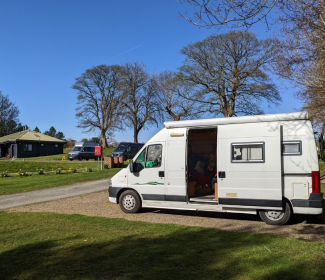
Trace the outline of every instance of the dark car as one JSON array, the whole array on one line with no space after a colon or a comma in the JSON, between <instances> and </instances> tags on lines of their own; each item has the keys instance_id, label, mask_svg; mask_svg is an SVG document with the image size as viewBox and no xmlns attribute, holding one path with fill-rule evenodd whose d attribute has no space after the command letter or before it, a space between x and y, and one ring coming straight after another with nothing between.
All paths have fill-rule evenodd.
<instances>
[{"instance_id":1,"label":"dark car","mask_svg":"<svg viewBox=\"0 0 325 280\"><path fill-rule=\"evenodd\" d=\"M111 157L122 157L123 155L124 161L128 159L132 159L143 146L145 144L141 143L123 142L121 142L112 153Z\"/></svg>"}]
</instances>

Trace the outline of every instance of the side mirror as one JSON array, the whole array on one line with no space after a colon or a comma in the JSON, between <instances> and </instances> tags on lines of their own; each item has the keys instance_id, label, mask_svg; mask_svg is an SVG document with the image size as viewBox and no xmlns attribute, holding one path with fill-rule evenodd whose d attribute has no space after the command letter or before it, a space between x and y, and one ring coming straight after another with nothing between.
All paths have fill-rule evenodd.
<instances>
[{"instance_id":1,"label":"side mirror","mask_svg":"<svg viewBox=\"0 0 325 280\"><path fill-rule=\"evenodd\" d=\"M133 172L136 173L140 172L143 168L144 169L143 163L137 162L135 162L133 168Z\"/></svg>"},{"instance_id":2,"label":"side mirror","mask_svg":"<svg viewBox=\"0 0 325 280\"><path fill-rule=\"evenodd\" d=\"M135 172L134 171L134 164L132 158L129 163L129 168L131 173Z\"/></svg>"},{"instance_id":3,"label":"side mirror","mask_svg":"<svg viewBox=\"0 0 325 280\"><path fill-rule=\"evenodd\" d=\"M131 173L137 173L141 171L144 167L143 167L142 163L137 162L133 162L133 160L130 160L129 164L129 168Z\"/></svg>"}]
</instances>

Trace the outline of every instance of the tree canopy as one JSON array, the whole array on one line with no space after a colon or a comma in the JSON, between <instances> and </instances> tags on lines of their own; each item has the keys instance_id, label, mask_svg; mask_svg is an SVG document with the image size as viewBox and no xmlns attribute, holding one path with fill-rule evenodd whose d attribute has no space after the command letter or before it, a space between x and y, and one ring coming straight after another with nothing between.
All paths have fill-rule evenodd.
<instances>
[{"instance_id":1,"label":"tree canopy","mask_svg":"<svg viewBox=\"0 0 325 280\"><path fill-rule=\"evenodd\" d=\"M263 113L260 105L262 100L275 104L281 100L279 93L267 74L262 69L273 57L275 49L271 40L258 40L253 33L241 31L232 31L228 33L219 35L213 35L203 40L187 46L180 51L186 56L183 66L179 67L180 73L180 78L187 84L195 88L195 91L190 96L184 95L182 96L205 106L206 110L215 115L221 114L226 117L230 117L236 115L244 115L259 114Z\"/></svg>"},{"instance_id":2,"label":"tree canopy","mask_svg":"<svg viewBox=\"0 0 325 280\"><path fill-rule=\"evenodd\" d=\"M66 137L64 136L63 132L57 132L55 128L52 125L49 130L44 132L44 134L49 136L57 138L62 140L63 139ZM37 128L38 130L38 127L34 128L36 129ZM40 132L39 130L38 132Z\"/></svg>"},{"instance_id":3,"label":"tree canopy","mask_svg":"<svg viewBox=\"0 0 325 280\"><path fill-rule=\"evenodd\" d=\"M238 0L233 0L229 1L225 0L179 0L179 2L189 4L193 9L192 17L185 14L181 15L193 24L202 27L218 27L225 26L233 28L243 27L248 28L252 25L263 20L267 23L267 16L277 3L282 3L287 0L256 0L252 1Z\"/></svg>"},{"instance_id":4,"label":"tree canopy","mask_svg":"<svg viewBox=\"0 0 325 280\"><path fill-rule=\"evenodd\" d=\"M223 26L248 29L257 22L265 22L268 29L281 27L274 33L277 40L279 53L273 67L274 73L292 82L298 91L298 96L305 104L303 108L309 112L311 117L321 123L325 123L325 93L324 89L325 71L325 59L323 43L325 36L325 22L324 18L325 10L325 2L316 0L262 0L252 1L234 0L230 1L218 0L179 0L179 2L189 5L193 11L182 15L188 21L197 26L210 28L213 27L218 29ZM276 25L269 24L269 21L276 23ZM275 12L270 15L272 10Z\"/></svg>"},{"instance_id":5,"label":"tree canopy","mask_svg":"<svg viewBox=\"0 0 325 280\"><path fill-rule=\"evenodd\" d=\"M10 100L8 95L3 95L1 91L0 92L0 137L3 136L16 132L17 132L20 127L22 127L18 117L20 112L19 111L18 107L12 102Z\"/></svg>"},{"instance_id":6,"label":"tree canopy","mask_svg":"<svg viewBox=\"0 0 325 280\"><path fill-rule=\"evenodd\" d=\"M158 124L161 117L161 111L156 96L154 79L143 64L135 62L131 62L121 66L121 87L123 98L122 97L124 123L129 127L133 129L134 142L138 144L138 133L144 128L149 125Z\"/></svg>"},{"instance_id":7,"label":"tree canopy","mask_svg":"<svg viewBox=\"0 0 325 280\"><path fill-rule=\"evenodd\" d=\"M76 116L78 119L78 127L83 129L86 133L98 131L104 148L107 148L107 134L122 127L119 125L120 119L120 115L122 111L122 98L120 88L119 88L121 67L117 65L108 66L106 65L99 65L86 70L80 77L76 78L76 83L71 87L77 91L77 101L79 105L76 109Z\"/></svg>"},{"instance_id":8,"label":"tree canopy","mask_svg":"<svg viewBox=\"0 0 325 280\"><path fill-rule=\"evenodd\" d=\"M179 77L178 72L165 71L155 76L155 80L157 84L157 96L159 103L161 107L161 111L165 113L165 119L169 120L178 121L182 119L196 118L202 115L205 111L204 107L203 105L184 97L189 95L193 91L193 87L185 84Z\"/></svg>"}]
</instances>

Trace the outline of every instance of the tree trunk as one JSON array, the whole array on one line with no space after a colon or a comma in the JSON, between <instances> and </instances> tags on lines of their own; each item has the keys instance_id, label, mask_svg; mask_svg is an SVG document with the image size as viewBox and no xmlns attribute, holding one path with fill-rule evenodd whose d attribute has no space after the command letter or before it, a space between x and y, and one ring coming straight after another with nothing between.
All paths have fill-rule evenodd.
<instances>
[{"instance_id":1,"label":"tree trunk","mask_svg":"<svg viewBox=\"0 0 325 280\"><path fill-rule=\"evenodd\" d=\"M100 136L102 141L102 145L103 149L107 148L108 144L107 145L106 131L101 130L101 136Z\"/></svg>"},{"instance_id":2,"label":"tree trunk","mask_svg":"<svg viewBox=\"0 0 325 280\"><path fill-rule=\"evenodd\" d=\"M134 143L138 143L138 131L135 125L134 130Z\"/></svg>"}]
</instances>

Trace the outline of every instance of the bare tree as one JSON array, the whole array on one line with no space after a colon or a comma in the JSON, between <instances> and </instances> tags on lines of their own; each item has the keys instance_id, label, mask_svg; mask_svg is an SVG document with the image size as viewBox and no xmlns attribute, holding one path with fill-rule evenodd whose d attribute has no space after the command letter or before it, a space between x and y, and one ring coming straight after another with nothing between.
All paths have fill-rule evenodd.
<instances>
[{"instance_id":1,"label":"bare tree","mask_svg":"<svg viewBox=\"0 0 325 280\"><path fill-rule=\"evenodd\" d=\"M320 122L325 122L325 113L323 109L325 106L325 93L324 88L325 70L325 50L323 46L325 37L325 2L317 0L260 0L254 1L232 0L179 0L179 2L190 5L193 9L191 16L181 15L194 25L205 27L214 27L219 28L223 26L239 28L248 28L255 23L263 21L268 23L268 18L271 19L270 10L276 10L276 14L274 20L281 26L280 31L276 33L278 37L277 41L279 48L279 53L278 58L274 66L274 72L283 78L287 79L294 83L296 89L299 89L298 95L305 104L303 108L309 111L311 117Z\"/></svg>"},{"instance_id":2,"label":"bare tree","mask_svg":"<svg viewBox=\"0 0 325 280\"><path fill-rule=\"evenodd\" d=\"M195 86L196 90L194 94L190 96L186 96L189 100L204 104L207 111L215 115L221 114L227 117L238 115L262 114L260 104L263 99L270 104L278 104L281 98L275 85L271 81L268 75L262 69L274 56L275 48L271 40L258 40L253 33L238 31L233 31L228 33L215 36L214 34L202 41L184 47L180 52L186 56L184 65L180 67L181 79L190 86Z\"/></svg>"},{"instance_id":3,"label":"bare tree","mask_svg":"<svg viewBox=\"0 0 325 280\"><path fill-rule=\"evenodd\" d=\"M19 110L17 106L9 100L9 99L8 95L3 95L1 91L0 92L0 137L3 136L16 132L18 125L21 125L18 118L19 114Z\"/></svg>"},{"instance_id":4,"label":"bare tree","mask_svg":"<svg viewBox=\"0 0 325 280\"><path fill-rule=\"evenodd\" d=\"M165 71L156 76L155 79L157 83L157 97L167 119L171 119L174 121L178 121L182 119L196 118L200 116L204 111L201 105L196 102L184 97L192 92L193 87L187 85L180 80L178 74L170 71Z\"/></svg>"},{"instance_id":5,"label":"bare tree","mask_svg":"<svg viewBox=\"0 0 325 280\"><path fill-rule=\"evenodd\" d=\"M121 88L123 95L122 103L124 107L124 113L123 115L125 124L129 127L133 129L134 142L138 144L138 135L141 130L142 129L150 125L157 124L158 126L158 121L161 117L158 103L157 102L155 92L155 85L154 80L144 65L136 62L131 62L121 66Z\"/></svg>"},{"instance_id":6,"label":"bare tree","mask_svg":"<svg viewBox=\"0 0 325 280\"><path fill-rule=\"evenodd\" d=\"M119 89L120 73L121 66L115 65L110 66L104 65L99 65L85 71L80 77L76 78L76 83L71 87L77 91L77 98L79 106L76 109L76 116L79 120L78 127L84 129L87 133L99 130L103 147L107 148L107 135L115 129L119 128L118 124L121 111L121 93Z\"/></svg>"},{"instance_id":7,"label":"bare tree","mask_svg":"<svg viewBox=\"0 0 325 280\"><path fill-rule=\"evenodd\" d=\"M282 24L281 34L283 38L278 38L278 43L281 50L274 66L275 73L293 82L296 87L300 89L298 95L305 103L304 107L310 114L311 118L323 123L325 120L325 82L325 51L324 47L325 33L325 1L302 0L298 1L289 0L280 4L283 11L283 16L279 18Z\"/></svg>"},{"instance_id":8,"label":"bare tree","mask_svg":"<svg viewBox=\"0 0 325 280\"><path fill-rule=\"evenodd\" d=\"M248 28L252 25L263 20L267 23L267 16L277 3L278 2L282 2L282 0L253 0L255 1L235 0L179 0L179 2L188 4L193 7L193 16L187 16L187 14L180 15L193 24L200 27L218 27L225 26L238 28L239 27L243 27Z\"/></svg>"}]
</instances>

